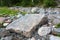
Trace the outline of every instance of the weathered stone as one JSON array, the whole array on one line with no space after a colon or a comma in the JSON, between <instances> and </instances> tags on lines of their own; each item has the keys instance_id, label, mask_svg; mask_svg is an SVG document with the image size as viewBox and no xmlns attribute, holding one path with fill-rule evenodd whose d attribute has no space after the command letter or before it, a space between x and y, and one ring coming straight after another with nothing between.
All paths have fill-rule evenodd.
<instances>
[{"instance_id":1,"label":"weathered stone","mask_svg":"<svg viewBox=\"0 0 60 40\"><path fill-rule=\"evenodd\" d=\"M52 14L48 15L49 22L53 24L54 25L59 24L60 22L60 14Z\"/></svg>"},{"instance_id":2,"label":"weathered stone","mask_svg":"<svg viewBox=\"0 0 60 40\"><path fill-rule=\"evenodd\" d=\"M40 36L44 36L50 33L51 31L51 27L41 27L40 29L39 27L38 33Z\"/></svg>"},{"instance_id":3,"label":"weathered stone","mask_svg":"<svg viewBox=\"0 0 60 40\"><path fill-rule=\"evenodd\" d=\"M12 20L8 19L8 20L3 21L6 23L11 23Z\"/></svg>"},{"instance_id":4,"label":"weathered stone","mask_svg":"<svg viewBox=\"0 0 60 40\"><path fill-rule=\"evenodd\" d=\"M54 19L53 22L54 26L55 25L60 23L60 20L58 19Z\"/></svg>"},{"instance_id":5,"label":"weathered stone","mask_svg":"<svg viewBox=\"0 0 60 40\"><path fill-rule=\"evenodd\" d=\"M51 34L49 39L52 40L60 40L60 37L54 36L52 35Z\"/></svg>"},{"instance_id":6,"label":"weathered stone","mask_svg":"<svg viewBox=\"0 0 60 40\"><path fill-rule=\"evenodd\" d=\"M33 36L32 38L26 39L29 40L36 40Z\"/></svg>"},{"instance_id":7,"label":"weathered stone","mask_svg":"<svg viewBox=\"0 0 60 40\"><path fill-rule=\"evenodd\" d=\"M10 23L3 23L3 26L6 26Z\"/></svg>"},{"instance_id":8,"label":"weathered stone","mask_svg":"<svg viewBox=\"0 0 60 40\"><path fill-rule=\"evenodd\" d=\"M7 36L9 37L2 37L0 40L12 40L12 36Z\"/></svg>"},{"instance_id":9,"label":"weathered stone","mask_svg":"<svg viewBox=\"0 0 60 40\"><path fill-rule=\"evenodd\" d=\"M5 19L4 17L0 17L0 23L3 23Z\"/></svg>"},{"instance_id":10,"label":"weathered stone","mask_svg":"<svg viewBox=\"0 0 60 40\"><path fill-rule=\"evenodd\" d=\"M59 35L60 33L60 28L55 28L52 30L52 34L57 35Z\"/></svg>"},{"instance_id":11,"label":"weathered stone","mask_svg":"<svg viewBox=\"0 0 60 40\"><path fill-rule=\"evenodd\" d=\"M16 37L12 37L12 40L22 40L20 38Z\"/></svg>"},{"instance_id":12,"label":"weathered stone","mask_svg":"<svg viewBox=\"0 0 60 40\"><path fill-rule=\"evenodd\" d=\"M1 28L0 31L0 37L2 37L10 35L9 31L5 31L7 30L5 28Z\"/></svg>"},{"instance_id":13,"label":"weathered stone","mask_svg":"<svg viewBox=\"0 0 60 40\"><path fill-rule=\"evenodd\" d=\"M32 40L36 40L33 36L31 39Z\"/></svg>"},{"instance_id":14,"label":"weathered stone","mask_svg":"<svg viewBox=\"0 0 60 40\"><path fill-rule=\"evenodd\" d=\"M22 14L18 13L19 14L15 17L19 18L23 16Z\"/></svg>"},{"instance_id":15,"label":"weathered stone","mask_svg":"<svg viewBox=\"0 0 60 40\"><path fill-rule=\"evenodd\" d=\"M38 7L33 7L31 10L32 14L33 13L37 11Z\"/></svg>"},{"instance_id":16,"label":"weathered stone","mask_svg":"<svg viewBox=\"0 0 60 40\"><path fill-rule=\"evenodd\" d=\"M54 31L58 32L60 32L59 29L60 31L60 28L55 28Z\"/></svg>"},{"instance_id":17,"label":"weathered stone","mask_svg":"<svg viewBox=\"0 0 60 40\"><path fill-rule=\"evenodd\" d=\"M36 25L39 25L37 24L41 25L43 23L41 22L42 20L45 24L45 20L44 19L48 17L47 16L43 14L28 14L16 20L10 24L6 27L6 30L12 29L16 32L18 33L22 33L24 36L29 37L30 37L32 32L36 29ZM46 19L46 20L47 20L48 19Z\"/></svg>"}]
</instances>

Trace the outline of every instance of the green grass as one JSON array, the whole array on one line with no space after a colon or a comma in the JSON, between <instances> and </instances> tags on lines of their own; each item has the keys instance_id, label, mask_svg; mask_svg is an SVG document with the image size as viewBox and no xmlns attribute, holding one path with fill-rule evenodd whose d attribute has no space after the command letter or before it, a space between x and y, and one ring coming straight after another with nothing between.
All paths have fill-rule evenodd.
<instances>
[{"instance_id":1,"label":"green grass","mask_svg":"<svg viewBox=\"0 0 60 40\"><path fill-rule=\"evenodd\" d=\"M19 12L16 10L12 10L7 8L9 7L0 7L0 16L10 16L11 15L12 16L17 14Z\"/></svg>"},{"instance_id":2,"label":"green grass","mask_svg":"<svg viewBox=\"0 0 60 40\"><path fill-rule=\"evenodd\" d=\"M56 24L55 28L60 28L60 23L58 24Z\"/></svg>"},{"instance_id":3,"label":"green grass","mask_svg":"<svg viewBox=\"0 0 60 40\"><path fill-rule=\"evenodd\" d=\"M3 17L8 16L13 16L18 15L16 14L20 12L23 16L24 15L26 14L26 12L22 12L17 10L12 10L7 8L9 7L0 7L0 17L3 16Z\"/></svg>"}]
</instances>

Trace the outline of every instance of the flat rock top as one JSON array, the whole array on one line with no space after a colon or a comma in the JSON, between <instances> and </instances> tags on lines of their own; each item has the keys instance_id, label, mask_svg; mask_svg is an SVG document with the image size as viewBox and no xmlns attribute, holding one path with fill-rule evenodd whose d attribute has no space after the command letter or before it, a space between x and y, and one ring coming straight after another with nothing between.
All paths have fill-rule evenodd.
<instances>
[{"instance_id":1,"label":"flat rock top","mask_svg":"<svg viewBox=\"0 0 60 40\"><path fill-rule=\"evenodd\" d=\"M6 29L12 29L16 30L25 31L25 32L32 31L30 30L36 26L36 25L40 23L41 20L44 16L44 14L28 14L16 20L6 27Z\"/></svg>"}]
</instances>

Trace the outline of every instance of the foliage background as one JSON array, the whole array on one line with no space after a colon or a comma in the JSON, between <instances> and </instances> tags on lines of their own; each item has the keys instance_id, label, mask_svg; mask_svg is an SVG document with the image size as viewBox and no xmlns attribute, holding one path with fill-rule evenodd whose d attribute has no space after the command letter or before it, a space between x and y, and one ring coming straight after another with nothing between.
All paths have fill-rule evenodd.
<instances>
[{"instance_id":1,"label":"foliage background","mask_svg":"<svg viewBox=\"0 0 60 40\"><path fill-rule=\"evenodd\" d=\"M21 6L26 7L37 6L41 6L42 5L44 7L49 7L56 6L57 5L55 1L56 0L0 0L0 6L9 6L7 7L14 6Z\"/></svg>"}]
</instances>

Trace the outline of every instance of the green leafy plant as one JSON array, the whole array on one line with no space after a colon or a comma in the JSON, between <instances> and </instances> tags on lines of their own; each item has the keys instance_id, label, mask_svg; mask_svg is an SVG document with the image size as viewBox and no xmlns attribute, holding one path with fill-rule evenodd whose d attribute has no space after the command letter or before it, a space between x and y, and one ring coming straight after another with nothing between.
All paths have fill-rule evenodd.
<instances>
[{"instance_id":1,"label":"green leafy plant","mask_svg":"<svg viewBox=\"0 0 60 40\"><path fill-rule=\"evenodd\" d=\"M60 23L58 24L56 24L55 28L60 28Z\"/></svg>"},{"instance_id":2,"label":"green leafy plant","mask_svg":"<svg viewBox=\"0 0 60 40\"><path fill-rule=\"evenodd\" d=\"M46 7L55 7L57 5L55 1L56 0L44 0L43 2L43 6Z\"/></svg>"}]
</instances>

